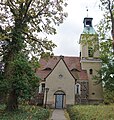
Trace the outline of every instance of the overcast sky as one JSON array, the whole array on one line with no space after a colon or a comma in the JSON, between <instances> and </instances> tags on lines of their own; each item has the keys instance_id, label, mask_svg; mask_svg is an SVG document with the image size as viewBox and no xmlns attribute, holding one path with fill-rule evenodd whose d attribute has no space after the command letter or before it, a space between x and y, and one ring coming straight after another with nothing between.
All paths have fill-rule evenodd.
<instances>
[{"instance_id":1,"label":"overcast sky","mask_svg":"<svg viewBox=\"0 0 114 120\"><path fill-rule=\"evenodd\" d=\"M82 33L83 29L83 21L84 17L87 17L87 14L86 7L88 7L88 17L92 17L93 19L93 26L95 26L99 22L102 17L102 13L98 6L99 6L99 1L101 0L68 0L68 5L66 9L67 13L68 11L68 16L64 22L64 23L60 25L57 29L57 34L53 36L50 37L57 46L58 47L54 49L54 54L56 55L73 56L79 56L80 49L79 42L80 34Z\"/></svg>"}]
</instances>

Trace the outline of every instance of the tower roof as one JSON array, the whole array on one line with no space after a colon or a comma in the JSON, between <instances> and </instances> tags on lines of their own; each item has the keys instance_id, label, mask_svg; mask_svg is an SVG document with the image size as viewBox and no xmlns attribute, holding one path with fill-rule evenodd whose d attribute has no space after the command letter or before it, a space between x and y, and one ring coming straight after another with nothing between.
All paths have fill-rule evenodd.
<instances>
[{"instance_id":1,"label":"tower roof","mask_svg":"<svg viewBox=\"0 0 114 120\"><path fill-rule=\"evenodd\" d=\"M93 27L92 24L92 22L93 18L86 17L86 19L85 17L83 21L84 25L84 29L82 34L96 34L96 32Z\"/></svg>"}]
</instances>

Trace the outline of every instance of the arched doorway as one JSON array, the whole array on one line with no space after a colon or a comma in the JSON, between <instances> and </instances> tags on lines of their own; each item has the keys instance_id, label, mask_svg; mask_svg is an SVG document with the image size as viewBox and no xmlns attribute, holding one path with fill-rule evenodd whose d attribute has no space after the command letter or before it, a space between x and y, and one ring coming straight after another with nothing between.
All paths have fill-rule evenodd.
<instances>
[{"instance_id":1,"label":"arched doorway","mask_svg":"<svg viewBox=\"0 0 114 120\"><path fill-rule=\"evenodd\" d=\"M64 102L65 96L64 98L65 94L62 90L59 90L54 93L55 97L55 108L60 109L62 109L64 104Z\"/></svg>"}]
</instances>

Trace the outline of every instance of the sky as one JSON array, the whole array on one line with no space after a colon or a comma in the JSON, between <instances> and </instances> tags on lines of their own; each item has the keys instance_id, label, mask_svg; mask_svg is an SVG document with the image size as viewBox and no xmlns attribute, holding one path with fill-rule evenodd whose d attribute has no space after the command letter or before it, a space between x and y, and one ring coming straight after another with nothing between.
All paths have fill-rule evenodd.
<instances>
[{"instance_id":1,"label":"sky","mask_svg":"<svg viewBox=\"0 0 114 120\"><path fill-rule=\"evenodd\" d=\"M99 23L99 22L102 18L102 12L99 8L99 1L101 0L68 0L68 5L66 9L65 7L65 11L68 12L68 17L63 21L65 22L58 27L57 28L57 34L52 36L50 36L50 38L57 46L54 50L54 55L60 56L58 55L69 56L79 56L80 48L79 41L80 35L82 32L84 27L83 26L83 21L84 17L91 17L93 18L93 26L94 26ZM87 9L88 6L88 12L86 11ZM95 26L94 28L96 29Z\"/></svg>"}]
</instances>

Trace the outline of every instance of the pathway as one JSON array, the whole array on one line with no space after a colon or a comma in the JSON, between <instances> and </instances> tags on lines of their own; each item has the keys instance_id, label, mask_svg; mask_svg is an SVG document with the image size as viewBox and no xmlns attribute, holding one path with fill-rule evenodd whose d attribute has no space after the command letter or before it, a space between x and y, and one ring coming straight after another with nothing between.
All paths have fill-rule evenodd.
<instances>
[{"instance_id":1,"label":"pathway","mask_svg":"<svg viewBox=\"0 0 114 120\"><path fill-rule=\"evenodd\" d=\"M67 118L65 116L64 110L62 109L54 109L53 114L52 112L52 116L50 120L67 120Z\"/></svg>"}]
</instances>

